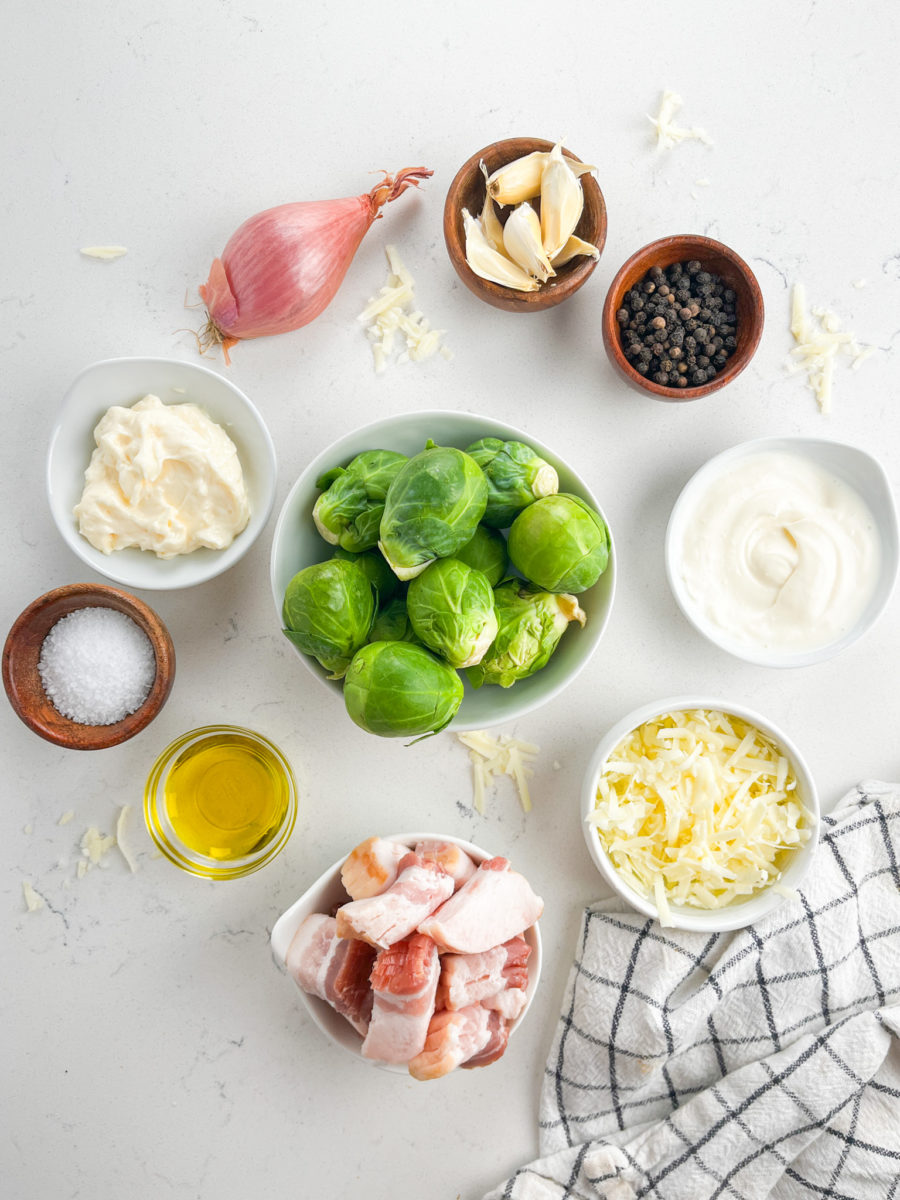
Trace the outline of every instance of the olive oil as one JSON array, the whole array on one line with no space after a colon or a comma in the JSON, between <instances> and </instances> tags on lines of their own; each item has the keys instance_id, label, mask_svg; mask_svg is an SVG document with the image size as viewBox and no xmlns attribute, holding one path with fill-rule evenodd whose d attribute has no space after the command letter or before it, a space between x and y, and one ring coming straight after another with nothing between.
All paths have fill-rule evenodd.
<instances>
[{"instance_id":1,"label":"olive oil","mask_svg":"<svg viewBox=\"0 0 900 1200\"><path fill-rule=\"evenodd\" d=\"M173 762L166 777L164 791L166 813L174 833L190 849L208 858L224 862L243 858L264 848L282 826L289 806L290 790L281 761L264 742L241 733L228 731L215 733L188 746Z\"/></svg>"}]
</instances>

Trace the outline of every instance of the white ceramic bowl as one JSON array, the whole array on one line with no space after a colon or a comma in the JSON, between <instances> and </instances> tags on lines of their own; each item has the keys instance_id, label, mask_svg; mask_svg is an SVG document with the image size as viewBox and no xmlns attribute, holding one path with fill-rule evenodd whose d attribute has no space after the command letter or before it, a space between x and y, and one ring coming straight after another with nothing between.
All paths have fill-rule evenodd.
<instances>
[{"instance_id":1,"label":"white ceramic bowl","mask_svg":"<svg viewBox=\"0 0 900 1200\"><path fill-rule=\"evenodd\" d=\"M465 693L459 711L447 727L456 733L506 722L511 722L555 697L584 668L597 646L609 619L615 590L616 562L612 533L601 506L583 478L531 434L491 418L470 413L438 410L403 414L377 421L341 438L321 452L303 471L286 499L278 519L273 538L270 577L277 618L281 627L284 592L293 575L303 567L329 558L334 550L316 532L311 513L318 494L314 481L333 466L344 465L363 450L377 448L394 450L410 456L424 449L427 439L463 449L480 438L490 436L526 442L558 470L561 491L577 494L597 510L606 522L610 540L609 565L597 584L577 597L588 618L584 629L572 622L546 667L507 689L492 685L473 690L462 671ZM342 695L342 681L331 681L316 660L294 648L301 663L339 699Z\"/></svg>"},{"instance_id":2,"label":"white ceramic bowl","mask_svg":"<svg viewBox=\"0 0 900 1200\"><path fill-rule=\"evenodd\" d=\"M888 603L897 575L900 556L897 515L889 481L880 463L868 453L844 443L798 436L761 438L739 444L710 459L688 481L672 509L665 538L665 560L667 577L676 602L689 622L712 643L736 657L753 664L776 668L800 667L824 661L853 643L873 625ZM682 560L684 540L698 503L711 485L745 459L764 452L794 454L810 460L855 489L868 506L873 516L881 547L881 569L876 587L868 604L853 627L840 638L815 649L796 652L775 651L750 646L731 637L710 620L688 593L682 573Z\"/></svg>"},{"instance_id":3,"label":"white ceramic bowl","mask_svg":"<svg viewBox=\"0 0 900 1200\"><path fill-rule=\"evenodd\" d=\"M63 538L76 555L97 572L131 588L154 590L188 587L209 580L231 567L248 551L265 526L273 506L276 481L276 460L273 442L257 409L236 385L204 366L179 360L159 358L117 358L91 364L78 375L66 393L51 436L47 462L47 488L52 516ZM129 548L106 555L96 549L80 534L72 511L82 495L85 472L95 445L92 433L101 416L113 405L130 406L150 392L166 403L195 402L229 434L237 449L249 495L251 514L249 523L228 548L218 551L204 548L164 561L152 553Z\"/></svg>"},{"instance_id":4,"label":"white ceramic bowl","mask_svg":"<svg viewBox=\"0 0 900 1200\"><path fill-rule=\"evenodd\" d=\"M338 906L349 899L341 881L341 871L346 854L324 872L289 909L278 918L272 930L271 945L274 958L280 967L284 970L288 950L297 930L304 919L312 913L330 914ZM312 1020L327 1037L364 1063L397 1073L409 1075L405 1065L380 1063L363 1057L361 1053L362 1039L345 1018L320 999L305 992L291 980L291 984L299 996ZM510 1026L510 1036L519 1027L529 1008L538 985L541 968L541 938L537 922L522 934L532 951L528 961L527 1002L522 1012ZM446 841L458 846L468 853L477 864L493 855L467 841L442 833L403 833L388 836L387 840L399 842L412 848L418 841L433 840Z\"/></svg>"},{"instance_id":5,"label":"white ceramic bowl","mask_svg":"<svg viewBox=\"0 0 900 1200\"><path fill-rule=\"evenodd\" d=\"M783 872L780 884L788 889L798 887L810 866L818 840L820 809L815 783L807 764L794 743L768 719L740 704L710 696L684 695L649 703L626 715L604 735L592 756L583 781L581 800L582 831L591 857L606 882L632 907L642 913L658 919L658 910L653 901L633 889L618 872L587 819L594 809L598 781L609 755L627 734L650 719L667 712L695 709L715 710L738 717L765 733L789 759L797 780L797 793L803 804L814 816L810 839L794 852ZM686 906L671 905L673 925L677 928L711 933L741 928L754 923L776 908L785 898L770 886L744 900L712 911Z\"/></svg>"}]
</instances>

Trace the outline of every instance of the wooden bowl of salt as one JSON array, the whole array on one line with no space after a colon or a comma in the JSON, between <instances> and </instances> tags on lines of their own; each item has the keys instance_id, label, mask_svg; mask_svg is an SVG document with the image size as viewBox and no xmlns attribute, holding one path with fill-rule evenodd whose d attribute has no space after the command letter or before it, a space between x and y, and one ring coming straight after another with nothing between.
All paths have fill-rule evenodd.
<instances>
[{"instance_id":1,"label":"wooden bowl of salt","mask_svg":"<svg viewBox=\"0 0 900 1200\"><path fill-rule=\"evenodd\" d=\"M44 739L69 749L94 750L120 744L144 729L160 711L171 690L175 672L174 644L159 616L135 596L111 586L83 583L56 588L33 601L14 622L4 645L2 667L4 687L14 711L27 726Z\"/></svg>"}]
</instances>

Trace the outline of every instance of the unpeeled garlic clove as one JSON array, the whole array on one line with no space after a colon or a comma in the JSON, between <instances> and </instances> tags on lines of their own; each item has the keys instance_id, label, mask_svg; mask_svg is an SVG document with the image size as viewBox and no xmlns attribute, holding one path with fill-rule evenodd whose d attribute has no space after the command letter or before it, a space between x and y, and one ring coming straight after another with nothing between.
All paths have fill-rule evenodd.
<instances>
[{"instance_id":1,"label":"unpeeled garlic clove","mask_svg":"<svg viewBox=\"0 0 900 1200\"><path fill-rule=\"evenodd\" d=\"M465 250L467 263L472 271L481 278L517 290L528 292L537 290L540 286L537 280L528 275L524 270L490 245L479 222L464 208L462 212L464 224L466 244Z\"/></svg>"},{"instance_id":2,"label":"unpeeled garlic clove","mask_svg":"<svg viewBox=\"0 0 900 1200\"><path fill-rule=\"evenodd\" d=\"M503 206L520 203L534 198L540 195L542 174L547 163L548 153L544 151L535 151L530 154L512 161L497 169L488 177L487 184L489 194L495 202Z\"/></svg>"},{"instance_id":3,"label":"unpeeled garlic clove","mask_svg":"<svg viewBox=\"0 0 900 1200\"><path fill-rule=\"evenodd\" d=\"M599 260L600 252L598 247L572 234L568 239L563 247L552 257L551 262L554 268L561 267L577 256L583 255Z\"/></svg>"},{"instance_id":4,"label":"unpeeled garlic clove","mask_svg":"<svg viewBox=\"0 0 900 1200\"><path fill-rule=\"evenodd\" d=\"M511 258L530 275L542 282L556 274L543 248L540 220L531 205L526 201L515 207L503 227L503 244L506 254Z\"/></svg>"},{"instance_id":5,"label":"unpeeled garlic clove","mask_svg":"<svg viewBox=\"0 0 900 1200\"><path fill-rule=\"evenodd\" d=\"M482 159L480 167L485 177L486 185L486 195L481 217L482 230L489 244L500 253L504 253L503 227L498 218L488 184L488 171Z\"/></svg>"},{"instance_id":6,"label":"unpeeled garlic clove","mask_svg":"<svg viewBox=\"0 0 900 1200\"><path fill-rule=\"evenodd\" d=\"M561 152L561 146L558 142L551 151L541 179L541 226L543 246L550 260L561 251L574 231L583 211L584 198L581 184Z\"/></svg>"}]
</instances>

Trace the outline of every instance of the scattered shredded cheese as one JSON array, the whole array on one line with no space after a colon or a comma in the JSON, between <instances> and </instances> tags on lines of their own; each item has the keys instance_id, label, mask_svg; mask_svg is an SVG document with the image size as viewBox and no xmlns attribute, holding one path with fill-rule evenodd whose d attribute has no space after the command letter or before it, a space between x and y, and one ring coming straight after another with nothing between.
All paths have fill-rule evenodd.
<instances>
[{"instance_id":1,"label":"scattered shredded cheese","mask_svg":"<svg viewBox=\"0 0 900 1200\"><path fill-rule=\"evenodd\" d=\"M787 365L790 372L806 371L808 385L813 391L822 414L831 412L834 365L839 352L851 357L851 370L857 370L862 363L875 352L876 346L860 346L854 334L842 331L840 318L831 310L814 306L807 315L805 287L798 283L793 286L790 329L796 343L790 352L792 361Z\"/></svg>"},{"instance_id":2,"label":"scattered shredded cheese","mask_svg":"<svg viewBox=\"0 0 900 1200\"><path fill-rule=\"evenodd\" d=\"M116 844L116 838L111 835L104 835L95 827L90 827L85 832L80 842L82 857L77 866L77 878L81 880L87 872L100 863L106 855Z\"/></svg>"},{"instance_id":3,"label":"scattered shredded cheese","mask_svg":"<svg viewBox=\"0 0 900 1200\"><path fill-rule=\"evenodd\" d=\"M80 248L80 253L85 256L103 260L113 260L127 254L127 248L123 246L113 245L99 245Z\"/></svg>"},{"instance_id":4,"label":"scattered shredded cheese","mask_svg":"<svg viewBox=\"0 0 900 1200\"><path fill-rule=\"evenodd\" d=\"M75 814L74 810L68 810L59 817L57 823L60 827L68 823L74 818Z\"/></svg>"},{"instance_id":5,"label":"scattered shredded cheese","mask_svg":"<svg viewBox=\"0 0 900 1200\"><path fill-rule=\"evenodd\" d=\"M35 890L30 881L26 880L22 882L23 896L27 912L32 913L41 910L46 906L46 900Z\"/></svg>"},{"instance_id":6,"label":"scattered shredded cheese","mask_svg":"<svg viewBox=\"0 0 900 1200\"><path fill-rule=\"evenodd\" d=\"M26 835L31 835L33 832L33 826L30 822L23 827L23 833Z\"/></svg>"},{"instance_id":7,"label":"scattered shredded cheese","mask_svg":"<svg viewBox=\"0 0 900 1200\"><path fill-rule=\"evenodd\" d=\"M451 352L440 343L445 331L433 329L420 311L414 308L414 281L393 245L387 245L385 249L390 270L387 282L369 301L358 320L366 325L369 338L372 343L376 374L382 372L394 350L399 335L405 341L406 349L398 353L397 362L424 361L439 351L446 360L452 357Z\"/></svg>"},{"instance_id":8,"label":"scattered shredded cheese","mask_svg":"<svg viewBox=\"0 0 900 1200\"><path fill-rule=\"evenodd\" d=\"M123 838L126 822L132 806L126 804L121 807L118 817L116 827L116 843L131 872L136 872L138 868L137 861L133 854L126 845Z\"/></svg>"},{"instance_id":9,"label":"scattered shredded cheese","mask_svg":"<svg viewBox=\"0 0 900 1200\"><path fill-rule=\"evenodd\" d=\"M692 710L667 713L633 730L613 750L598 781L594 811L587 818L618 872L633 889L656 902L661 924L670 926L672 904L708 909L718 909L780 882L786 856L809 839L812 815L796 795L796 779L789 761L763 733L736 717L713 710Z\"/></svg>"},{"instance_id":10,"label":"scattered shredded cheese","mask_svg":"<svg viewBox=\"0 0 900 1200\"><path fill-rule=\"evenodd\" d=\"M540 750L538 746L504 735L495 738L483 730L457 734L458 740L469 749L469 756L473 769L474 807L482 816L485 811L485 793L495 777L506 775L514 779L524 813L531 811L532 805L527 781L534 775L530 765Z\"/></svg>"},{"instance_id":11,"label":"scattered shredded cheese","mask_svg":"<svg viewBox=\"0 0 900 1200\"><path fill-rule=\"evenodd\" d=\"M863 288L867 286L867 280L863 278L852 281L852 287L858 290Z\"/></svg>"},{"instance_id":12,"label":"scattered shredded cheese","mask_svg":"<svg viewBox=\"0 0 900 1200\"><path fill-rule=\"evenodd\" d=\"M659 111L656 117L647 115L656 132L657 144L659 148L668 149L685 140L697 140L708 146L713 144L705 130L696 127L688 128L681 127L675 124L673 118L683 104L681 96L670 90L664 90Z\"/></svg>"}]
</instances>

